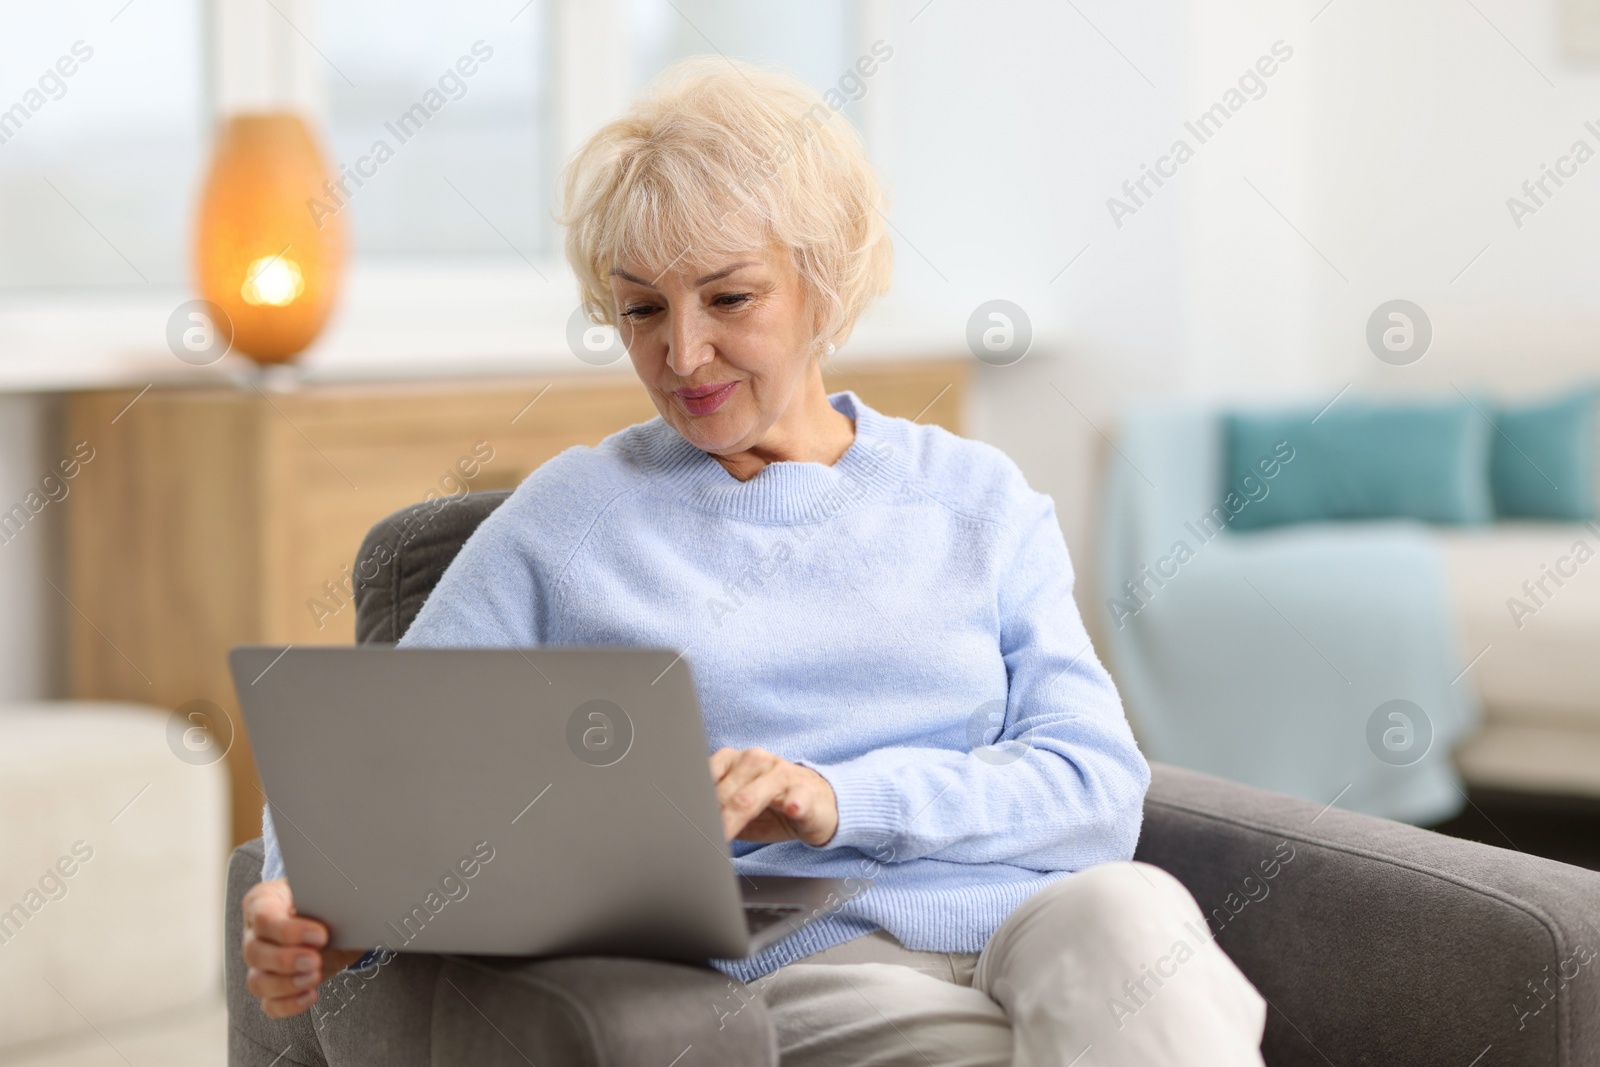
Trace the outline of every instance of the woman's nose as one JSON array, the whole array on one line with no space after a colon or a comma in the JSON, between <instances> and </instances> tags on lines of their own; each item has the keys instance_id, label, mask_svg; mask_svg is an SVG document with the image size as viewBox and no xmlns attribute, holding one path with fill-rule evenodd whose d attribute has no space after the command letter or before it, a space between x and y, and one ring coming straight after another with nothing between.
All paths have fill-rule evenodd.
<instances>
[{"instance_id":1,"label":"woman's nose","mask_svg":"<svg viewBox=\"0 0 1600 1067\"><path fill-rule=\"evenodd\" d=\"M668 365L680 377L688 377L699 367L711 361L714 356L714 348L704 324L698 321L698 316L692 313L674 317L669 335Z\"/></svg>"}]
</instances>

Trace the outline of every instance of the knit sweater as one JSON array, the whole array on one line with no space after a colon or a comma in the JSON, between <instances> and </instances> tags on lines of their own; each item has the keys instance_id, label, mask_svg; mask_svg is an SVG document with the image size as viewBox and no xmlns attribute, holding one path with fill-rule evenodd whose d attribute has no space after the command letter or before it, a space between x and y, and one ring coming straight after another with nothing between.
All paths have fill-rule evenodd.
<instances>
[{"instance_id":1,"label":"knit sweater","mask_svg":"<svg viewBox=\"0 0 1600 1067\"><path fill-rule=\"evenodd\" d=\"M835 463L776 461L743 483L659 418L616 432L594 447L571 447L533 472L468 540L400 642L404 646L626 645L681 648L692 665L710 749L761 747L822 774L836 794L839 823L828 844L732 842L733 864L740 873L837 877L848 880L822 917L749 959L712 961L728 975L748 982L794 960L881 927L910 949L977 953L1015 905L1043 887L1089 865L1132 858L1150 773L1129 729L1114 683L1096 657L1072 597L1073 569L1050 498L1030 488L1014 463L996 448L878 412L847 390L828 400L855 423L855 441ZM266 878L282 874L282 862L268 821Z\"/></svg>"}]
</instances>

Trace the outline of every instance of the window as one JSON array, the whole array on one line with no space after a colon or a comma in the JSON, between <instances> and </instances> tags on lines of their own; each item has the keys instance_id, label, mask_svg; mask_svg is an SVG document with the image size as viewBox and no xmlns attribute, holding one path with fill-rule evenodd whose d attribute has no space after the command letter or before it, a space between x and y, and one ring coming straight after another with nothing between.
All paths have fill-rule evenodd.
<instances>
[{"instance_id":1,"label":"window","mask_svg":"<svg viewBox=\"0 0 1600 1067\"><path fill-rule=\"evenodd\" d=\"M662 69L689 55L714 52L761 64L782 64L818 90L830 87L853 62L854 26L849 6L841 0L813 0L804 4L761 3L750 0L623 0L628 34L630 91L637 90Z\"/></svg>"},{"instance_id":2,"label":"window","mask_svg":"<svg viewBox=\"0 0 1600 1067\"><path fill-rule=\"evenodd\" d=\"M367 162L362 169L376 173L352 192L350 214L353 255L514 252L536 262L552 253L551 193L554 170L550 137L551 64L546 3L471 0L443 5L434 0L339 0L322 4L318 17L327 101L326 137L332 170L376 157L380 143L394 153L385 163Z\"/></svg>"},{"instance_id":3,"label":"window","mask_svg":"<svg viewBox=\"0 0 1600 1067\"><path fill-rule=\"evenodd\" d=\"M207 136L200 3L164 1L133 3L119 11L115 5L68 3L10 5L0 44L0 259L0 291L31 287L93 287L183 283L189 276L189 246Z\"/></svg>"},{"instance_id":4,"label":"window","mask_svg":"<svg viewBox=\"0 0 1600 1067\"><path fill-rule=\"evenodd\" d=\"M864 49L855 5L839 0L779 4L762 0L410 0L284 0L247 4L206 0L133 0L125 5L72 3L17 5L0 43L0 292L16 294L12 308L26 309L25 292L46 286L79 293L131 287L162 300L188 286L195 215L216 113L276 106L309 111L331 170L365 175L346 200L354 272L383 271L384 286L350 289L351 301L375 292L410 309L446 271L481 281L486 270L507 275L498 292L525 291L528 264L559 272L556 179L562 156L665 66L689 54L712 52L787 67L820 90L838 87ZM843 113L863 128L857 101Z\"/></svg>"}]
</instances>

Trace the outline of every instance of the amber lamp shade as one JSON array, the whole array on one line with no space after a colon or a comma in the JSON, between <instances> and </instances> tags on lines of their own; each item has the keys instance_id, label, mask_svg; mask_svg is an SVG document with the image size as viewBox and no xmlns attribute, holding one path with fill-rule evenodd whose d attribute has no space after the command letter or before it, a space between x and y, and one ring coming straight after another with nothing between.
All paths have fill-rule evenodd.
<instances>
[{"instance_id":1,"label":"amber lamp shade","mask_svg":"<svg viewBox=\"0 0 1600 1067\"><path fill-rule=\"evenodd\" d=\"M286 363L314 341L334 307L345 257L345 231L343 215L327 211L330 173L305 122L297 114L274 113L239 114L227 119L219 133L201 201L195 251L197 281L202 297L220 306L232 320L234 349L261 363Z\"/></svg>"}]
</instances>

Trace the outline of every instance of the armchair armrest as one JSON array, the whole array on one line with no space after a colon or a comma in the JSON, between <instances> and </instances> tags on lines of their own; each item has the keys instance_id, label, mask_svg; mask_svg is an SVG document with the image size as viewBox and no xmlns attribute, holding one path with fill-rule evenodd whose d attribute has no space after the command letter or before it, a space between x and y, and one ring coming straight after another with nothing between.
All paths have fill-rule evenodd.
<instances>
[{"instance_id":1,"label":"armchair armrest","mask_svg":"<svg viewBox=\"0 0 1600 1067\"><path fill-rule=\"evenodd\" d=\"M1164 765L1156 765L1137 857L1174 873L1195 896L1217 941L1272 1005L1262 1050L1272 1065L1382 1063L1467 1067L1493 1047L1485 1062L1560 1067L1600 1064L1600 873L1312 803Z\"/></svg>"},{"instance_id":2,"label":"armchair armrest","mask_svg":"<svg viewBox=\"0 0 1600 1067\"><path fill-rule=\"evenodd\" d=\"M776 1067L776 1040L763 1004L716 970L650 960L590 957L537 960L405 953L364 973L346 970L324 982L312 1011L286 1020L268 1019L245 987L245 967L239 953L242 897L260 878L262 851L259 838L237 848L230 862L226 908L226 996L229 1009L229 1067L268 1067L273 1064L329 1067L521 1067L529 1062L594 1067L661 1067L693 1044L696 1063L722 1067Z\"/></svg>"},{"instance_id":3,"label":"armchair armrest","mask_svg":"<svg viewBox=\"0 0 1600 1067\"><path fill-rule=\"evenodd\" d=\"M259 881L264 860L262 839L256 838L236 848L229 859L224 910L224 948L225 997L229 1018L228 1046L230 1067L268 1067L278 1056L283 1067L328 1067L308 1013L281 1021L268 1018L245 986L247 969L240 953L243 932L241 906L244 895Z\"/></svg>"}]
</instances>

